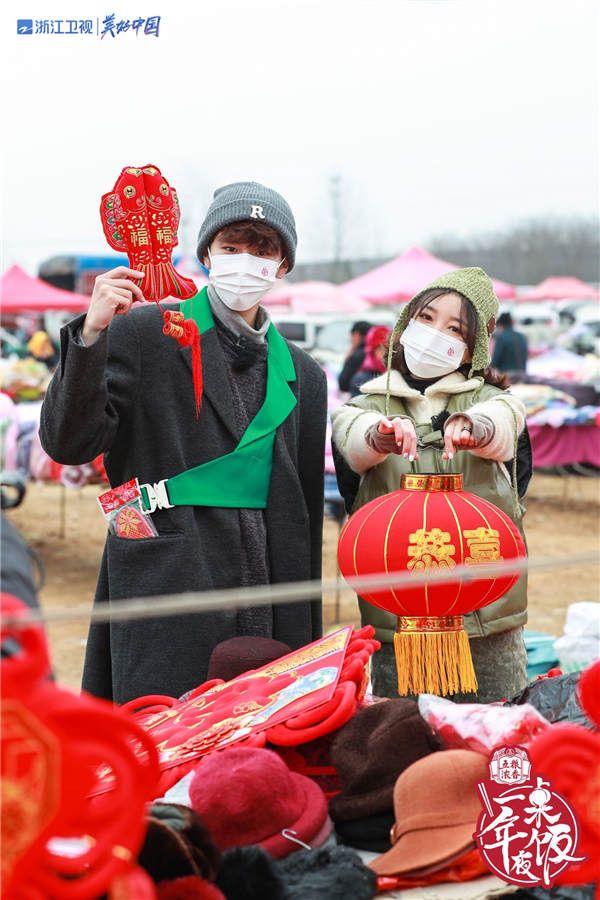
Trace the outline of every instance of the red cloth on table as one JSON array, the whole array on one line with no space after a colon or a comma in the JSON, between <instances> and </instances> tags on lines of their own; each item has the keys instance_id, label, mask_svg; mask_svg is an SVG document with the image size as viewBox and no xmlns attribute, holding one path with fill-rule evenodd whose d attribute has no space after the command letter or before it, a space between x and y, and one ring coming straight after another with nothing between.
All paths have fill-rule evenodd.
<instances>
[{"instance_id":1,"label":"red cloth on table","mask_svg":"<svg viewBox=\"0 0 600 900\"><path fill-rule=\"evenodd\" d=\"M532 446L534 467L539 468L573 464L590 464L600 467L600 428L591 425L573 426L565 425L558 428L548 425L539 426L532 425L528 426Z\"/></svg>"}]
</instances>

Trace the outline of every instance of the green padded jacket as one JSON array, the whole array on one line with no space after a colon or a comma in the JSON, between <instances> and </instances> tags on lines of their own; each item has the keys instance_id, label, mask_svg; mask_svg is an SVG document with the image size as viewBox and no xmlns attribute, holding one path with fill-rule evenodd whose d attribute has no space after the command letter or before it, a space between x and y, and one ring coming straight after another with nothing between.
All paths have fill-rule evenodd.
<instances>
[{"instance_id":1,"label":"green padded jacket","mask_svg":"<svg viewBox=\"0 0 600 900\"><path fill-rule=\"evenodd\" d=\"M516 488L503 463L495 460L482 458L468 451L458 451L451 461L441 459L444 447L442 431L432 432L431 420L424 422L415 422L419 443L419 458L411 464L400 455L390 454L363 474L353 507L353 511L379 496L398 489L402 473L463 473L464 489L495 504L512 519L523 536L522 520L525 509L517 494ZM479 637L512 629L524 625L527 620L527 574L523 573L516 585L504 596L490 605L465 616L465 629L470 637ZM350 400L334 413L334 441L343 457L345 445L350 430L365 413L395 416L406 416L414 420L405 397L390 396L387 411L385 393L365 393ZM502 402L505 392L484 382L481 378L474 378L468 383L477 383L476 387L450 395L445 407L449 414L464 412L477 404L493 398ZM396 616L368 603L358 597L362 623L375 626L377 639L391 644L396 626ZM366 417L365 430L373 419L372 415ZM517 422L515 417L515 447L518 436ZM356 415L349 418L350 409L356 409ZM368 384L363 390L369 391ZM510 400L505 405L511 407Z\"/></svg>"}]
</instances>

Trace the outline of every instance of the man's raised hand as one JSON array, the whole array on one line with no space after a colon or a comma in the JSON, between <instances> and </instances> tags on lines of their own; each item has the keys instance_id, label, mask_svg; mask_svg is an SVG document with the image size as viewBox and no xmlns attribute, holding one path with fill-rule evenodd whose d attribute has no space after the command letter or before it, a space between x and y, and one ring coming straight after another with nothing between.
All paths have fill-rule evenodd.
<instances>
[{"instance_id":1,"label":"man's raised hand","mask_svg":"<svg viewBox=\"0 0 600 900\"><path fill-rule=\"evenodd\" d=\"M134 283L132 279L138 280L144 277L144 273L124 266L119 266L99 276L95 279L94 289L82 331L82 338L86 346L94 343L102 331L108 327L114 315L122 315L128 312L134 299L143 301L144 297L140 287Z\"/></svg>"}]
</instances>

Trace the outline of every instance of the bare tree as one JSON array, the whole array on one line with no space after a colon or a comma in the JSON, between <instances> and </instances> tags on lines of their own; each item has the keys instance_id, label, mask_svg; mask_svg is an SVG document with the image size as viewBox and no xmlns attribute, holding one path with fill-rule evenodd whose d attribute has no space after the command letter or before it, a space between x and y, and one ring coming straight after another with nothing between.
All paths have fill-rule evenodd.
<instances>
[{"instance_id":1,"label":"bare tree","mask_svg":"<svg viewBox=\"0 0 600 900\"><path fill-rule=\"evenodd\" d=\"M480 265L496 277L518 284L534 284L549 276L574 276L586 281L597 282L600 278L598 252L600 241L600 227L597 219L583 218L568 218L542 219L538 218L526 220L506 229L458 239L448 235L437 236L428 242L428 250L459 265Z\"/></svg>"}]
</instances>

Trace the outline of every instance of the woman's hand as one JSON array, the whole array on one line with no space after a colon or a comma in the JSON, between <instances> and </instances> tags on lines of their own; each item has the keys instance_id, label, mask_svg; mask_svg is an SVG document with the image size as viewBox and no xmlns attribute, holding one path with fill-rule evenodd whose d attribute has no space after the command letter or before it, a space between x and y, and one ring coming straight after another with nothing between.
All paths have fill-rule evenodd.
<instances>
[{"instance_id":1,"label":"woman's hand","mask_svg":"<svg viewBox=\"0 0 600 900\"><path fill-rule=\"evenodd\" d=\"M411 461L418 459L417 446L417 437L414 424L409 418L397 417L393 419L384 418L378 423L370 428L367 433L368 443L376 450L381 453L396 453Z\"/></svg>"},{"instance_id":2,"label":"woman's hand","mask_svg":"<svg viewBox=\"0 0 600 900\"><path fill-rule=\"evenodd\" d=\"M457 449L464 448L469 449L476 446L476 441L472 434L473 426L469 417L461 415L453 415L451 422L449 419L444 428L444 452L442 458L450 461L454 456Z\"/></svg>"}]
</instances>

